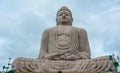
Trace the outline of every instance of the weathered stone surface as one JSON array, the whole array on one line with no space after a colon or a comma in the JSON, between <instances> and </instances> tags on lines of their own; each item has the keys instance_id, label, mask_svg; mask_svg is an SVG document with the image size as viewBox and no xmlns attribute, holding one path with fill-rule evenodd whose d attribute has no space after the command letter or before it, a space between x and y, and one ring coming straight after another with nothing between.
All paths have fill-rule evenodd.
<instances>
[{"instance_id":1,"label":"weathered stone surface","mask_svg":"<svg viewBox=\"0 0 120 73\"><path fill-rule=\"evenodd\" d=\"M18 58L14 61L12 65L13 65L13 69L18 70L16 71L21 71L28 72L26 71L37 72L42 72L55 71L72 72L93 72L108 71L109 69L113 69L111 70L115 71L115 66L114 68L113 62L115 61L114 58L111 60L109 60L109 56L105 56L96 58L95 59L91 59L90 54L91 54L89 44L86 30L82 28L77 28L72 26L72 22L73 20L71 11L66 7L62 7L57 13L57 16L56 21L57 25L55 27L47 29L44 31L41 42L41 46L39 55L37 59L22 58Z\"/></svg>"}]
</instances>

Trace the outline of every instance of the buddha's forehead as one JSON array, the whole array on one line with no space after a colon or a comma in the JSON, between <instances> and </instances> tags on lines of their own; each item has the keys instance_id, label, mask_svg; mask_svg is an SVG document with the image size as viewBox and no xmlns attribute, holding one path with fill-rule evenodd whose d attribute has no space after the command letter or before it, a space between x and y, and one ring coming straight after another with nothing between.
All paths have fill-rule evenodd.
<instances>
[{"instance_id":1,"label":"buddha's forehead","mask_svg":"<svg viewBox=\"0 0 120 73\"><path fill-rule=\"evenodd\" d=\"M72 16L71 12L68 10L60 10L57 14L58 17L60 15L58 14L63 14L63 13L68 15L71 16Z\"/></svg>"},{"instance_id":2,"label":"buddha's forehead","mask_svg":"<svg viewBox=\"0 0 120 73\"><path fill-rule=\"evenodd\" d=\"M63 14L63 12L68 13L70 13L70 11L66 10L62 10L58 12L58 14L62 12Z\"/></svg>"}]
</instances>

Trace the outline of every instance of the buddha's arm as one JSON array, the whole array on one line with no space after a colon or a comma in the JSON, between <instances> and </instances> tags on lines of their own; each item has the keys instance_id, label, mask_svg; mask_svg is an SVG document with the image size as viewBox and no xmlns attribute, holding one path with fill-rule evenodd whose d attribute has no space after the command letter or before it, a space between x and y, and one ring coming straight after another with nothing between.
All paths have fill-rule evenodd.
<instances>
[{"instance_id":1,"label":"buddha's arm","mask_svg":"<svg viewBox=\"0 0 120 73\"><path fill-rule=\"evenodd\" d=\"M49 40L48 42L49 38L49 33L51 29L48 29L44 31L42 36L41 45L40 52L39 53L39 57L38 58L42 59L40 58L45 59L53 59L54 57L55 56L60 54L53 53L49 54L51 53L48 53L48 46Z\"/></svg>"},{"instance_id":2,"label":"buddha's arm","mask_svg":"<svg viewBox=\"0 0 120 73\"><path fill-rule=\"evenodd\" d=\"M39 57L37 58L44 58L45 55L48 54L48 45L49 35L49 31L47 30L46 29L43 33L41 43L41 49L40 47Z\"/></svg>"},{"instance_id":3,"label":"buddha's arm","mask_svg":"<svg viewBox=\"0 0 120 73\"><path fill-rule=\"evenodd\" d=\"M86 30L81 28L82 29L79 29L78 33L79 31L79 47L80 45L79 50L79 55L82 57L80 58L84 58L87 59L85 58L89 59L90 57L91 51L90 53L90 48L88 39Z\"/></svg>"}]
</instances>

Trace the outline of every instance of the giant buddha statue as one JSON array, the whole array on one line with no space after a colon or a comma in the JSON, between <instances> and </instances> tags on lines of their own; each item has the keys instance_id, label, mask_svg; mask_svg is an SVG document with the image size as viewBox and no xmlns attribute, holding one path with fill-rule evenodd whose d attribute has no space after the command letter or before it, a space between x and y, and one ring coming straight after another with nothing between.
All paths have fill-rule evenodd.
<instances>
[{"instance_id":1,"label":"giant buddha statue","mask_svg":"<svg viewBox=\"0 0 120 73\"><path fill-rule=\"evenodd\" d=\"M12 65L14 70L22 72L22 71L27 72L51 72L55 71L72 72L96 72L112 70L115 71L115 68L113 64L115 61L115 59L114 58L110 60L109 61L109 56L104 56L92 59L91 58L90 56L91 54L88 39L86 30L82 28L73 27L72 24L73 20L71 11L66 7L65 6L61 8L58 11L56 17L57 15L56 22L56 26L52 28L47 29L43 32L43 36L42 36L40 52L38 58L34 59L24 58L22 57L16 58Z\"/></svg>"}]
</instances>

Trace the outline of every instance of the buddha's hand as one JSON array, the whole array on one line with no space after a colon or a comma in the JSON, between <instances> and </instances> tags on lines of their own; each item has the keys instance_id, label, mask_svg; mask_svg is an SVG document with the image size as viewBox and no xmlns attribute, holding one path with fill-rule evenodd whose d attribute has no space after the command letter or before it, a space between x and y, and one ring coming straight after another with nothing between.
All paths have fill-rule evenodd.
<instances>
[{"instance_id":1,"label":"buddha's hand","mask_svg":"<svg viewBox=\"0 0 120 73\"><path fill-rule=\"evenodd\" d=\"M51 60L55 58L54 57L58 54L55 53L51 53L53 54L47 54L43 57L46 59L47 59Z\"/></svg>"},{"instance_id":2,"label":"buddha's hand","mask_svg":"<svg viewBox=\"0 0 120 73\"><path fill-rule=\"evenodd\" d=\"M70 60L78 60L79 58L79 56L75 55L72 55L65 57L65 59Z\"/></svg>"}]
</instances>

